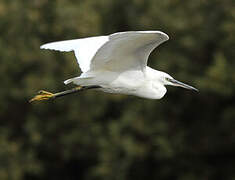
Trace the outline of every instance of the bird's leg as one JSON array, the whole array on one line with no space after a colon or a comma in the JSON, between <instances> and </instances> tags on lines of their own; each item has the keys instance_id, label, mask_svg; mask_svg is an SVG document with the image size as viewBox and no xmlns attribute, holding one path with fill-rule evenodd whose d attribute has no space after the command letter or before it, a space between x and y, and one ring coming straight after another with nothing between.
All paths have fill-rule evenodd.
<instances>
[{"instance_id":1,"label":"bird's leg","mask_svg":"<svg viewBox=\"0 0 235 180\"><path fill-rule=\"evenodd\" d=\"M69 90L64 91L56 93L53 93L42 90L40 90L36 96L35 96L30 100L29 101L30 103L34 101L39 101L53 99L64 96L66 95L75 93L81 91L90 89L101 88L100 86L95 86L96 85L92 86L78 86Z\"/></svg>"}]
</instances>

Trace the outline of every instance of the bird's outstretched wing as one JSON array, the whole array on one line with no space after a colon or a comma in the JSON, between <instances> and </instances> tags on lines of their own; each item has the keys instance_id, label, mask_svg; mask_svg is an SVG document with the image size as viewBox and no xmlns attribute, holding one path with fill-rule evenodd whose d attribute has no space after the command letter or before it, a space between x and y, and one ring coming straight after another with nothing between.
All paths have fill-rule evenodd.
<instances>
[{"instance_id":1,"label":"bird's outstretched wing","mask_svg":"<svg viewBox=\"0 0 235 180\"><path fill-rule=\"evenodd\" d=\"M98 37L93 37L78 39L61 41L49 43L45 44L40 47L42 49L47 49L60 51L65 52L74 51L77 61L83 73L89 70L90 68L90 64L92 59L100 47L108 41L108 36L96 36Z\"/></svg>"},{"instance_id":2,"label":"bird's outstretched wing","mask_svg":"<svg viewBox=\"0 0 235 180\"><path fill-rule=\"evenodd\" d=\"M113 71L122 71L130 69L134 69L145 70L147 63L148 58L153 49L154 49L159 45L165 41L169 39L168 35L162 32L158 31L131 31L127 32L122 32L109 35L109 40L103 45L99 48L97 52L93 58L90 65L91 70L103 69L107 69Z\"/></svg>"},{"instance_id":3,"label":"bird's outstretched wing","mask_svg":"<svg viewBox=\"0 0 235 180\"><path fill-rule=\"evenodd\" d=\"M152 51L152 50L165 41L170 38L164 33L159 31L130 31L128 32L123 32L112 34L108 36L101 36L79 39L63 41L49 43L45 44L40 47L42 49L46 49L62 51L68 52L69 51L74 51L79 65L82 71L85 72L91 70L107 69L114 71L118 71L130 69L139 69L144 70L147 64L148 57Z\"/></svg>"}]
</instances>

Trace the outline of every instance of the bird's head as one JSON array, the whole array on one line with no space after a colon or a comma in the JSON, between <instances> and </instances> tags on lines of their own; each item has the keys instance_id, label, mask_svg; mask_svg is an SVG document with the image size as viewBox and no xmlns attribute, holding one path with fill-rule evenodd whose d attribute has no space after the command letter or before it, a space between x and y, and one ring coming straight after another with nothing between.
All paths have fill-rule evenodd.
<instances>
[{"instance_id":1,"label":"bird's head","mask_svg":"<svg viewBox=\"0 0 235 180\"><path fill-rule=\"evenodd\" d=\"M178 86L184 88L191 90L197 91L199 90L191 86L181 82L177 80L176 80L168 74L164 72L159 72L158 70L158 78L159 76L158 80L164 85Z\"/></svg>"}]
</instances>

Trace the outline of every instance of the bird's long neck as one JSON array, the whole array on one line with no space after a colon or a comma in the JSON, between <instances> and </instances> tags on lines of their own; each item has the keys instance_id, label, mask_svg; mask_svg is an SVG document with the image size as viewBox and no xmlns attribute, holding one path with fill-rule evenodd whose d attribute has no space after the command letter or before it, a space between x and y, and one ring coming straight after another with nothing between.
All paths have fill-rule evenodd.
<instances>
[{"instance_id":1,"label":"bird's long neck","mask_svg":"<svg viewBox=\"0 0 235 180\"><path fill-rule=\"evenodd\" d=\"M151 95L156 99L161 99L165 94L167 90L162 81L161 82L162 73L165 73L154 69L150 67L146 67L146 73L148 77L148 78L151 82L152 89L154 93L154 95Z\"/></svg>"},{"instance_id":2,"label":"bird's long neck","mask_svg":"<svg viewBox=\"0 0 235 180\"><path fill-rule=\"evenodd\" d=\"M147 74L149 78L153 79L155 81L161 80L159 78L161 77L164 72L156 70L152 68L147 66L146 69L146 74Z\"/></svg>"}]
</instances>

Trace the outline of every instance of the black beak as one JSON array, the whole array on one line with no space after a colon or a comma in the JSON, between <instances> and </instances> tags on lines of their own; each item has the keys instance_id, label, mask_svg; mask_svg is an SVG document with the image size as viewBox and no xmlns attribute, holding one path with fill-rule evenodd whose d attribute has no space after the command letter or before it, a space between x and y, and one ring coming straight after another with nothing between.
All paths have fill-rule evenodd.
<instances>
[{"instance_id":1,"label":"black beak","mask_svg":"<svg viewBox=\"0 0 235 180\"><path fill-rule=\"evenodd\" d=\"M187 89L197 91L198 93L199 90L191 86L181 82L174 79L170 79L168 80L176 86L179 86Z\"/></svg>"}]
</instances>

